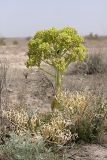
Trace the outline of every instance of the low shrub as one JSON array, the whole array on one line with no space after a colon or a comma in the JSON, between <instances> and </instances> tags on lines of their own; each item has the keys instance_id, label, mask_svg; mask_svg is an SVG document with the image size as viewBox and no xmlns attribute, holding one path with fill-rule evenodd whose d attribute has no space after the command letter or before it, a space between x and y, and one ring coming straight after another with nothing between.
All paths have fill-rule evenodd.
<instances>
[{"instance_id":1,"label":"low shrub","mask_svg":"<svg viewBox=\"0 0 107 160\"><path fill-rule=\"evenodd\" d=\"M64 118L61 113L62 112L57 112L59 111L55 112L53 113L55 114L53 114L51 119L49 123L48 121L48 123L43 125L40 130L41 132L41 134L46 141L51 144L62 145L66 144L69 141L73 139L74 135L72 134L71 133L69 129L66 128L71 124L67 123L67 120L65 119Z\"/></svg>"},{"instance_id":2,"label":"low shrub","mask_svg":"<svg viewBox=\"0 0 107 160\"><path fill-rule=\"evenodd\" d=\"M14 40L13 43L13 45L18 45L18 41L16 40Z\"/></svg>"},{"instance_id":3,"label":"low shrub","mask_svg":"<svg viewBox=\"0 0 107 160\"><path fill-rule=\"evenodd\" d=\"M89 35L85 36L86 39L91 40L99 40L100 38L100 36L96 34L90 33Z\"/></svg>"},{"instance_id":4,"label":"low shrub","mask_svg":"<svg viewBox=\"0 0 107 160\"><path fill-rule=\"evenodd\" d=\"M75 73L78 73L91 74L103 73L106 72L107 64L105 64L105 62L103 60L103 55L99 53L94 53L96 54L89 54L84 62L77 62L75 65L76 70L72 71Z\"/></svg>"},{"instance_id":5,"label":"low shrub","mask_svg":"<svg viewBox=\"0 0 107 160\"><path fill-rule=\"evenodd\" d=\"M0 38L0 46L5 46L6 44L4 38Z\"/></svg>"},{"instance_id":6,"label":"low shrub","mask_svg":"<svg viewBox=\"0 0 107 160\"><path fill-rule=\"evenodd\" d=\"M1 159L10 160L51 160L49 159L54 160L58 160L62 159L64 160L64 159L59 157L58 155L53 153L50 148L46 148L45 143L42 137L38 136L40 137L32 137L29 135L22 135L24 136L20 135L20 136L13 133L11 133L11 140L6 142L6 144L5 145L1 145L0 148L0 159L3 160Z\"/></svg>"},{"instance_id":7,"label":"low shrub","mask_svg":"<svg viewBox=\"0 0 107 160\"><path fill-rule=\"evenodd\" d=\"M34 113L26 111L28 110L22 109L17 110L15 109L12 109L8 110L3 110L3 114L2 115L4 119L5 117L5 121L7 120L9 125L10 131L13 131L17 134L24 133L29 133L27 132L34 133L38 130L39 130L40 126L41 126L49 122L52 115L52 113L45 113L47 114L40 113L37 111Z\"/></svg>"},{"instance_id":8,"label":"low shrub","mask_svg":"<svg viewBox=\"0 0 107 160\"><path fill-rule=\"evenodd\" d=\"M97 54L90 54L88 57L87 62L86 60L87 70L87 74L102 73L104 73L106 69L107 65L104 64L102 55L99 53Z\"/></svg>"},{"instance_id":9,"label":"low shrub","mask_svg":"<svg viewBox=\"0 0 107 160\"><path fill-rule=\"evenodd\" d=\"M7 111L5 110L3 110L3 117L7 119L8 119L10 126L11 128L12 126L12 130L14 127L14 130L16 133L20 131L21 129L21 131L25 131L26 130L28 126L28 122L29 118L27 112L22 109L20 111L12 109L11 109Z\"/></svg>"},{"instance_id":10,"label":"low shrub","mask_svg":"<svg viewBox=\"0 0 107 160\"><path fill-rule=\"evenodd\" d=\"M101 131L104 129L103 124L105 123L107 116L107 102L103 102L105 101L100 97L96 97L96 96L91 94L91 93L78 92L74 93L66 92L64 92L58 96L58 100L63 107L62 111L61 112L63 116L64 120L69 121L71 125L70 124L69 129L73 135L73 133L74 133L78 135L77 140L82 140L86 142L98 141L98 137L99 137ZM107 127L107 126L105 127L106 129Z\"/></svg>"}]
</instances>

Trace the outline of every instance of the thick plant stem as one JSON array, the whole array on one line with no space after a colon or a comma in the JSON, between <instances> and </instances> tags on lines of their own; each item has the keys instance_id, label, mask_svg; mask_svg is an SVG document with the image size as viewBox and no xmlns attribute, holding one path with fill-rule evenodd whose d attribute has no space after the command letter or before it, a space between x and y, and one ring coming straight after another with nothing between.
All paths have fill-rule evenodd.
<instances>
[{"instance_id":1,"label":"thick plant stem","mask_svg":"<svg viewBox=\"0 0 107 160\"><path fill-rule=\"evenodd\" d=\"M60 108L60 104L56 98L56 97L61 91L62 75L60 71L59 73L58 69L56 72L55 81L55 96L51 104L51 108L53 112L55 109L59 109Z\"/></svg>"},{"instance_id":2,"label":"thick plant stem","mask_svg":"<svg viewBox=\"0 0 107 160\"><path fill-rule=\"evenodd\" d=\"M61 87L62 79L62 75L57 69L56 74L56 75L55 79L56 77L55 82L55 93L56 95L61 92Z\"/></svg>"}]
</instances>

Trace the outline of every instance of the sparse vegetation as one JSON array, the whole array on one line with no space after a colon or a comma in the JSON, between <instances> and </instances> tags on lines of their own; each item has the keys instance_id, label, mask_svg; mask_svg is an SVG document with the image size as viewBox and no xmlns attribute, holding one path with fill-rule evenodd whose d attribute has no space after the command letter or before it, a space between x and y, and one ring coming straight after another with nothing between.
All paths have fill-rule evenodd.
<instances>
[{"instance_id":1,"label":"sparse vegetation","mask_svg":"<svg viewBox=\"0 0 107 160\"><path fill-rule=\"evenodd\" d=\"M5 145L1 146L2 152L6 154L8 158L13 157L13 159L17 159L18 157L22 158L27 156L28 160L32 157L32 159L42 156L45 160L45 156L46 156L46 160L50 158L47 157L55 158L54 153L47 149L50 147L55 148L61 145L63 147L64 145L71 144L74 142L77 142L82 140L86 142L97 142L98 144L101 135L106 132L107 128L107 126L105 127L104 127L107 122L107 102L100 98L95 96L90 93L86 94L87 93L79 92L71 93L66 91L61 93L56 97L58 102L60 103L61 108L56 109L54 112L48 113L43 114L38 112L31 116L27 112L23 110L17 111L16 110L4 111L4 112L3 116L9 121L11 125L10 126L14 128L14 134L9 134L9 139L5 140ZM6 139L5 135L2 135L3 138ZM41 139L42 141L42 148L41 145ZM11 139L11 141L8 140ZM56 157L57 158L58 154Z\"/></svg>"},{"instance_id":2,"label":"sparse vegetation","mask_svg":"<svg viewBox=\"0 0 107 160\"><path fill-rule=\"evenodd\" d=\"M99 38L100 37L96 34L90 33L89 35L85 36L86 39L93 40L98 40Z\"/></svg>"},{"instance_id":3,"label":"sparse vegetation","mask_svg":"<svg viewBox=\"0 0 107 160\"><path fill-rule=\"evenodd\" d=\"M86 95L86 93L79 92L73 93L67 92L63 92L56 97L57 101L61 104L61 108L57 110L57 109L53 112L43 114L41 113L36 112L35 114L31 115L26 111L22 109L18 111L17 111L13 109L9 111L3 111L3 116L8 119L11 125L14 125L15 132L17 133L30 131L32 133L38 133L38 131L41 131L42 136L46 139L56 143L59 144L62 142L62 144L64 144L68 141L65 140L70 140L81 139L86 141L90 141L94 139L94 137L97 139L99 135L103 125L104 124L107 117L107 105L106 100L104 103L104 100L90 93ZM64 131L66 136L66 132L68 137L64 136L65 139L61 141L61 137L60 136L57 132L61 133L61 136L64 135L63 131ZM57 139L58 137L59 135L59 139ZM57 138L54 137L57 136Z\"/></svg>"},{"instance_id":4,"label":"sparse vegetation","mask_svg":"<svg viewBox=\"0 0 107 160\"><path fill-rule=\"evenodd\" d=\"M8 45L4 47L0 47L0 57L5 56L9 53L6 49L8 46L14 56L10 58L11 54L7 55L11 69L7 73L8 66L3 63L0 63L0 67L1 73L0 72L1 98L2 103L0 105L2 114L0 118L2 118L2 124L0 120L0 160L41 160L62 160L77 159L86 156L85 159L88 159L87 153L90 154L90 153L80 146L78 148L77 144L95 143L97 144L99 143L103 145L107 144L107 110L106 77L106 64L103 60L103 56L105 61L107 54L102 56L102 52L106 53L106 49L104 48L101 53L99 48L97 48L97 53L92 50L83 62L76 62L75 66L76 74L72 74L74 70L71 70L71 75L65 75L64 84L59 92L55 95L55 99L57 104L55 108L51 111L50 109L45 110L45 104L50 107L51 99L50 101L46 99L49 96L53 96L53 92L47 89L48 87L53 88L53 86L49 84L46 85L47 81L46 81L45 77L50 80L48 76L43 76L43 73L38 71L36 67L28 71L23 65L21 69L22 62L25 63L25 51L22 44L20 48L20 42L18 48L20 53L18 58L17 50L16 52L15 48L17 47L9 46L13 42L13 38L8 44L7 38L6 41ZM5 95L5 91L9 93L9 98L13 100L13 104L11 103L5 105L4 97L7 100L7 96L3 97ZM48 69L48 65L45 65L41 58L40 60L41 64L38 68L43 67L44 70ZM96 86L97 90L90 88L89 83L91 83L91 86ZM36 36L30 40L30 45L32 44L32 40L36 40ZM30 103L32 96L36 103ZM85 152L79 155L79 148ZM77 150L72 151L72 150L76 144ZM80 85L84 85L84 88L78 86L78 82ZM68 90L64 90L66 87L64 86L66 83ZM18 100L18 104L15 100L16 96ZM50 73L52 74L52 70L49 68ZM26 102L26 99L30 99L30 101ZM12 74L12 69L15 71ZM10 79L10 74L13 79ZM93 79L92 84L90 81ZM16 92L13 91L17 88ZM90 44L91 45L90 41L87 42ZM101 45L104 45L103 41ZM35 52L33 58L35 58ZM104 87L103 89L99 86ZM45 52L43 54L45 57ZM62 73L64 74L66 70ZM71 84L73 89L71 89ZM20 90L18 87L19 84ZM97 93L98 90L99 96ZM47 63L47 59L45 59ZM29 96L31 93L31 97ZM25 45L25 38L24 43ZM84 73L86 74L79 74Z\"/></svg>"}]
</instances>

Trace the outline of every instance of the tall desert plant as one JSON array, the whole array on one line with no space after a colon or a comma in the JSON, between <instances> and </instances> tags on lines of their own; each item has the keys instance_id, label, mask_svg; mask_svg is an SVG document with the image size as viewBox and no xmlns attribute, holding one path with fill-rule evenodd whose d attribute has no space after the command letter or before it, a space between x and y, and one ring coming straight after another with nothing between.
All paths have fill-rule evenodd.
<instances>
[{"instance_id":1,"label":"tall desert plant","mask_svg":"<svg viewBox=\"0 0 107 160\"><path fill-rule=\"evenodd\" d=\"M51 28L47 30L38 31L34 37L30 40L28 45L29 47L28 56L29 58L27 62L27 66L36 66L39 68L45 71L43 68L41 68L41 63L44 62L52 67L53 67L54 71L55 71L55 75L53 75L50 73L49 73L52 77L53 76L55 83L55 94L57 95L61 90L61 88L62 78L69 65L71 62L80 61L84 60L85 56L85 48L83 44L84 40L83 39L77 32L74 28L68 27L66 27L62 29ZM48 73L47 71L45 72Z\"/></svg>"}]
</instances>

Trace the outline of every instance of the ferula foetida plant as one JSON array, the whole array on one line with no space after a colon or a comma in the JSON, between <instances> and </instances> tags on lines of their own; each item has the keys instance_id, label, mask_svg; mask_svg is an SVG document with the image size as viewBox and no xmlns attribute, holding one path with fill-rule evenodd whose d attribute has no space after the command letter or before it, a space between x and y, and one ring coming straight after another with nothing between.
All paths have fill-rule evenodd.
<instances>
[{"instance_id":1,"label":"ferula foetida plant","mask_svg":"<svg viewBox=\"0 0 107 160\"><path fill-rule=\"evenodd\" d=\"M29 42L28 47L29 47L28 56L27 66L36 66L40 68L41 70L41 62L46 62L44 63L48 64L53 67L55 71L55 75L51 75L54 77L55 83L55 93L57 94L61 89L62 76L63 76L68 67L71 62L80 61L84 60L85 58L85 48L83 44L84 40L77 32L74 28L70 27L66 27L62 29L52 28L45 30L38 31L35 35Z\"/></svg>"}]
</instances>

